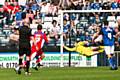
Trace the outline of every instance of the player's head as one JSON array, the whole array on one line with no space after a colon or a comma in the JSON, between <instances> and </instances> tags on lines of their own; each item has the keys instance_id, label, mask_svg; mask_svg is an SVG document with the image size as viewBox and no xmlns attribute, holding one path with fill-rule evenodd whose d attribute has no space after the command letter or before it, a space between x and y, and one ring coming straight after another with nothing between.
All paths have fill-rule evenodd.
<instances>
[{"instance_id":1,"label":"player's head","mask_svg":"<svg viewBox=\"0 0 120 80\"><path fill-rule=\"evenodd\" d=\"M107 26L108 26L108 21L104 21L104 25Z\"/></svg>"},{"instance_id":2,"label":"player's head","mask_svg":"<svg viewBox=\"0 0 120 80\"><path fill-rule=\"evenodd\" d=\"M39 24L38 23L37 30L42 30L42 26L43 25Z\"/></svg>"}]
</instances>

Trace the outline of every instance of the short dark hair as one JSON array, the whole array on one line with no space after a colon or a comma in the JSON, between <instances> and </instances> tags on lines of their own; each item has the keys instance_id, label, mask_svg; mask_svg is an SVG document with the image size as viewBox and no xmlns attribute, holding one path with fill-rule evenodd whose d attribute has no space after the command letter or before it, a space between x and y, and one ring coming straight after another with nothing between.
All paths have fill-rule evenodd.
<instances>
[{"instance_id":1,"label":"short dark hair","mask_svg":"<svg viewBox=\"0 0 120 80\"><path fill-rule=\"evenodd\" d=\"M67 19L63 19L63 21L67 21Z\"/></svg>"},{"instance_id":2,"label":"short dark hair","mask_svg":"<svg viewBox=\"0 0 120 80\"><path fill-rule=\"evenodd\" d=\"M22 12L21 16L23 20L24 19L26 18L26 12Z\"/></svg>"},{"instance_id":3,"label":"short dark hair","mask_svg":"<svg viewBox=\"0 0 120 80\"><path fill-rule=\"evenodd\" d=\"M38 23L37 30L42 30L42 26L43 25L39 24Z\"/></svg>"},{"instance_id":4,"label":"short dark hair","mask_svg":"<svg viewBox=\"0 0 120 80\"><path fill-rule=\"evenodd\" d=\"M57 22L58 21L54 20L53 19L52 24L57 23Z\"/></svg>"},{"instance_id":5,"label":"short dark hair","mask_svg":"<svg viewBox=\"0 0 120 80\"><path fill-rule=\"evenodd\" d=\"M104 21L104 25L108 25L108 21Z\"/></svg>"}]
</instances>

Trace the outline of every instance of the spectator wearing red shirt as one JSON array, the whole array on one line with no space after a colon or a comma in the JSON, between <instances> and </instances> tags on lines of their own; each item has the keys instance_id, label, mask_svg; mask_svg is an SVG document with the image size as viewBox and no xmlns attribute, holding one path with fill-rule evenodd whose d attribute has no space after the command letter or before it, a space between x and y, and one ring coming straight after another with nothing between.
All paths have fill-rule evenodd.
<instances>
[{"instance_id":1,"label":"spectator wearing red shirt","mask_svg":"<svg viewBox=\"0 0 120 80\"><path fill-rule=\"evenodd\" d=\"M120 0L116 0L116 2L120 3Z\"/></svg>"},{"instance_id":2,"label":"spectator wearing red shirt","mask_svg":"<svg viewBox=\"0 0 120 80\"><path fill-rule=\"evenodd\" d=\"M19 12L20 6L19 7L18 2L14 2L14 5L12 13L15 14L17 13L15 12Z\"/></svg>"},{"instance_id":3,"label":"spectator wearing red shirt","mask_svg":"<svg viewBox=\"0 0 120 80\"><path fill-rule=\"evenodd\" d=\"M5 5L3 6L4 10L5 11L10 13L14 8L11 4L10 6L10 2L5 2Z\"/></svg>"}]
</instances>

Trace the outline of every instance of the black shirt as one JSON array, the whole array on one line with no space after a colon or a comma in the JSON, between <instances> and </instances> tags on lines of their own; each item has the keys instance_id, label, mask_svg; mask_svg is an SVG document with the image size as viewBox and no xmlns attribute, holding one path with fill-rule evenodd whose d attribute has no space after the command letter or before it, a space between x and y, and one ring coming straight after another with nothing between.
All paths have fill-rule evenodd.
<instances>
[{"instance_id":1,"label":"black shirt","mask_svg":"<svg viewBox=\"0 0 120 80\"><path fill-rule=\"evenodd\" d=\"M20 46L23 47L21 46L26 47L30 47L30 40L31 32L32 30L27 26L24 25L20 27L19 30L19 35L20 33L19 40L19 46Z\"/></svg>"}]
</instances>

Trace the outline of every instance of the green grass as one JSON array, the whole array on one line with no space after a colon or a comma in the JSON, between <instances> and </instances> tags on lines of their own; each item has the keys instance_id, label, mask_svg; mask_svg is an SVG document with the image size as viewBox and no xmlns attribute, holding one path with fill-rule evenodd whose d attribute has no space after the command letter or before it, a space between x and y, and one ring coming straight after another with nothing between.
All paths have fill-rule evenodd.
<instances>
[{"instance_id":1,"label":"green grass","mask_svg":"<svg viewBox=\"0 0 120 80\"><path fill-rule=\"evenodd\" d=\"M120 80L120 70L116 70L116 71L109 70L109 68L108 67L104 67L90 68L80 68L67 67L63 68L40 68L39 71L34 71L36 70L31 69L32 75L28 76L24 75L24 71L23 70L21 75L17 75L14 71L13 69L0 69L0 80Z\"/></svg>"}]
</instances>

